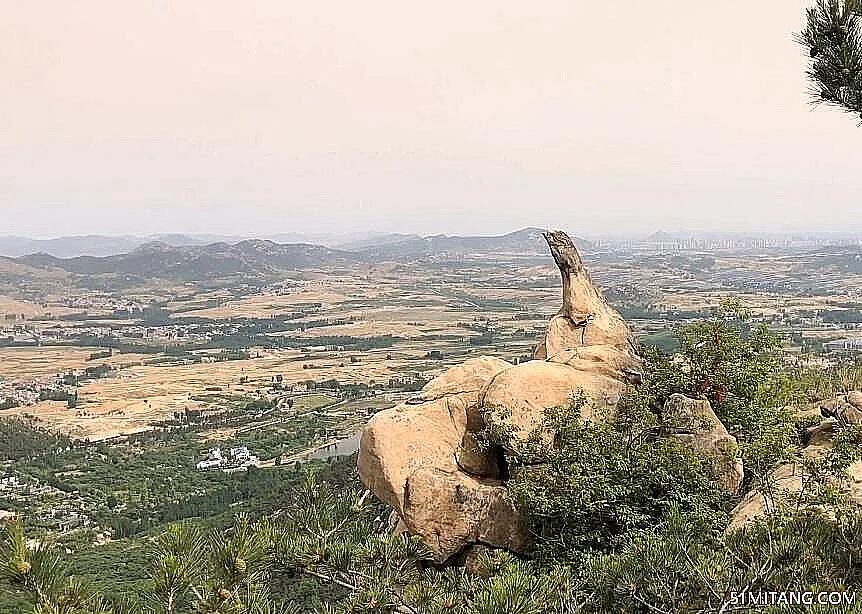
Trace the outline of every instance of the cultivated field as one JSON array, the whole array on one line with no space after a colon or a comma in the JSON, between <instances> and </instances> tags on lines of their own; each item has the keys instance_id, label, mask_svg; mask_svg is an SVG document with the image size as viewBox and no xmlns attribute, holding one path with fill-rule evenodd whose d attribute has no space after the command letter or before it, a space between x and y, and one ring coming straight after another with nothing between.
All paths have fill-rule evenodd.
<instances>
[{"instance_id":1,"label":"cultivated field","mask_svg":"<svg viewBox=\"0 0 862 614\"><path fill-rule=\"evenodd\" d=\"M116 369L106 378L82 380L73 409L63 402L46 401L5 411L7 415L28 413L74 436L100 439L151 428L154 422L170 419L176 412L203 407L197 398L218 389L219 394L265 400L275 377L284 385L335 380L344 385L388 386L391 379L427 378L470 356L489 354L513 361L530 355L550 316L558 310L560 293L556 268L544 258L494 259L310 269L259 290L235 283L197 285L157 281L114 293L73 288L60 298L54 286L43 304L61 299L95 307L73 310L79 316L57 319L59 308L0 295L0 310L23 315L25 320L11 324L32 331L61 330L73 347L0 348L0 377L7 381L40 378L107 364ZM633 310L629 320L638 335L668 339L679 320L672 312L701 313L730 296L741 298L749 309L778 326L792 326L813 342L821 343L850 333L845 329L812 321L810 315L833 309L836 302L852 302L861 277L845 276L847 290L840 293L804 289L808 274L792 258L751 255L622 254L599 257L588 263L593 278L622 310ZM160 307L155 320L106 318L108 302L133 300ZM74 342L75 337L111 339L125 350L107 358L88 360L99 348ZM221 359L218 352L238 350L248 354Z\"/></svg>"}]
</instances>

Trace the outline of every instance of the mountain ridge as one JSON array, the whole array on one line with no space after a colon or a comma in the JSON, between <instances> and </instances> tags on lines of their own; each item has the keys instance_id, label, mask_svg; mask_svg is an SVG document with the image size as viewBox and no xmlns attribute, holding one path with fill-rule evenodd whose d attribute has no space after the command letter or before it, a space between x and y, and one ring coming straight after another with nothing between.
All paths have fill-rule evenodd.
<instances>
[{"instance_id":1,"label":"mountain ridge","mask_svg":"<svg viewBox=\"0 0 862 614\"><path fill-rule=\"evenodd\" d=\"M268 239L250 238L233 243L222 241L199 245L173 245L165 241L155 240L144 243L124 253L100 256L85 255L63 258L45 252L1 259L17 264L44 269L57 269L80 275L110 275L158 278L187 281L237 275L249 277L272 277L288 271L321 266L330 266L432 257L456 257L487 254L544 254L547 250L540 229L526 228L506 234L494 236L460 236L436 235L425 237L406 235L383 235L374 240L360 242L354 250L332 248L312 243L278 243ZM591 243L576 238L577 245L582 249L591 247Z\"/></svg>"}]
</instances>

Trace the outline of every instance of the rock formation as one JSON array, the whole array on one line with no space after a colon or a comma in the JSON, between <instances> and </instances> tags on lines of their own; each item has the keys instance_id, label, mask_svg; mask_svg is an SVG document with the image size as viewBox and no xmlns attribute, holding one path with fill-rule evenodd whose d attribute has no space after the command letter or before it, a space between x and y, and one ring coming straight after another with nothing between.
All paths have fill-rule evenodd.
<instances>
[{"instance_id":1,"label":"rock formation","mask_svg":"<svg viewBox=\"0 0 862 614\"><path fill-rule=\"evenodd\" d=\"M581 352L583 359L598 362L605 362L607 366L618 371L621 377L628 372L638 373L639 362L635 356L635 346L630 329L620 315L606 302L598 289L594 286L578 252L571 240L565 233L558 231L544 233L552 255L561 272L563 288L562 305L556 315L551 318L546 335L535 351L535 359L556 362L567 362L573 358L569 353L580 348L593 348Z\"/></svg>"},{"instance_id":2,"label":"rock formation","mask_svg":"<svg viewBox=\"0 0 862 614\"><path fill-rule=\"evenodd\" d=\"M732 494L737 494L743 480L743 465L737 454L737 440L728 431L715 414L707 400L694 400L679 394L673 394L665 403L662 414L662 419L671 436L711 459L714 471L724 487Z\"/></svg>"},{"instance_id":3,"label":"rock formation","mask_svg":"<svg viewBox=\"0 0 862 614\"><path fill-rule=\"evenodd\" d=\"M358 465L363 483L398 514L398 525L421 537L439 563L454 559L479 545L521 552L530 544L524 524L505 488L506 470L498 455L477 445L474 435L490 422L500 423L518 436L526 436L540 425L545 408L564 405L580 393L588 400L582 411L584 418L611 416L626 383L640 378L640 362L635 352L630 329L620 315L609 306L591 280L574 245L564 232L549 232L544 234L563 279L563 302L536 351L534 360L514 366L494 357L473 358L447 370L407 402L373 416L361 437Z\"/></svg>"},{"instance_id":4,"label":"rock formation","mask_svg":"<svg viewBox=\"0 0 862 614\"><path fill-rule=\"evenodd\" d=\"M774 503L780 501L795 503L799 500L808 482L806 470L803 462L805 458L821 458L833 449L835 428L839 424L862 424L862 391L853 391L813 405L800 411L801 415L810 417L819 416L821 423L806 430L807 445L802 449L802 461L785 463L776 468L771 475L770 492L765 493L756 488L745 494L731 513L731 521L727 530L731 531L740 529L768 513ZM848 467L846 481L836 485L843 490L855 504L862 505L862 461L856 461Z\"/></svg>"},{"instance_id":5,"label":"rock formation","mask_svg":"<svg viewBox=\"0 0 862 614\"><path fill-rule=\"evenodd\" d=\"M528 530L507 490L506 451L480 444L476 434L489 426L500 427L512 435L512 446L537 430L550 445L555 433L542 432L545 409L567 404L576 396L584 396L581 418L591 420L613 419L624 386L641 380L641 363L627 323L608 305L589 277L577 250L565 232L549 232L544 235L563 279L562 308L552 317L531 361L515 365L493 357L473 358L446 371L401 405L374 415L362 433L358 462L361 479L378 497L394 509L389 523L395 532L407 531L421 537L437 561L473 566L483 552L496 547L522 553L531 545ZM661 413L663 431L711 460L715 473L729 493L737 494L743 481L743 466L737 455L737 444L707 402L675 394L668 399ZM835 424L862 424L862 392L851 392L800 410L800 415L821 421L809 430L803 457L821 457L831 449ZM803 463L799 462L780 465L772 475L773 495L797 498L805 484ZM733 512L728 531L742 527L766 513L772 501L756 489L744 495ZM862 506L862 462L856 462L840 485Z\"/></svg>"}]
</instances>

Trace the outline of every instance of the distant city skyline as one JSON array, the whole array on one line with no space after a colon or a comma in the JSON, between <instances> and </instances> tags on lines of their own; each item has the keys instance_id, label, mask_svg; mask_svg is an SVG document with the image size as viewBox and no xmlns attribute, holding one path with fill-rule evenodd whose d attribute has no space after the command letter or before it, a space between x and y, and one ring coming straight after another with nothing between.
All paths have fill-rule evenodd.
<instances>
[{"instance_id":1,"label":"distant city skyline","mask_svg":"<svg viewBox=\"0 0 862 614\"><path fill-rule=\"evenodd\" d=\"M858 213L862 191L862 131L851 116L813 107L805 78L806 54L792 39L801 29L808 0L730 0L720 4L578 0L441 2L425 5L384 0L295 3L276 0L121 3L110 0L52 3L37 1L9 5L0 26L4 43L0 73L7 86L0 98L0 234L43 238L86 234L139 235L177 232L253 236L287 233L399 232L421 234L500 234L528 226L562 228L585 238L668 232L862 232Z\"/></svg>"}]
</instances>

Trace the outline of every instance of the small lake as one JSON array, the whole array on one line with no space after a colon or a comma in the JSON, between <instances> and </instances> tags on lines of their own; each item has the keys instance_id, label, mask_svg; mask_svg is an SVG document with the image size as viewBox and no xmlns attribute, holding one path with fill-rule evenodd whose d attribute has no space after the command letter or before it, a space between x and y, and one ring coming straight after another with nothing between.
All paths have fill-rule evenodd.
<instances>
[{"instance_id":1,"label":"small lake","mask_svg":"<svg viewBox=\"0 0 862 614\"><path fill-rule=\"evenodd\" d=\"M312 460L327 460L333 458L344 456L350 456L358 451L361 437L361 431L352 436L338 441L327 446L316 450L304 458L303 463Z\"/></svg>"}]
</instances>

